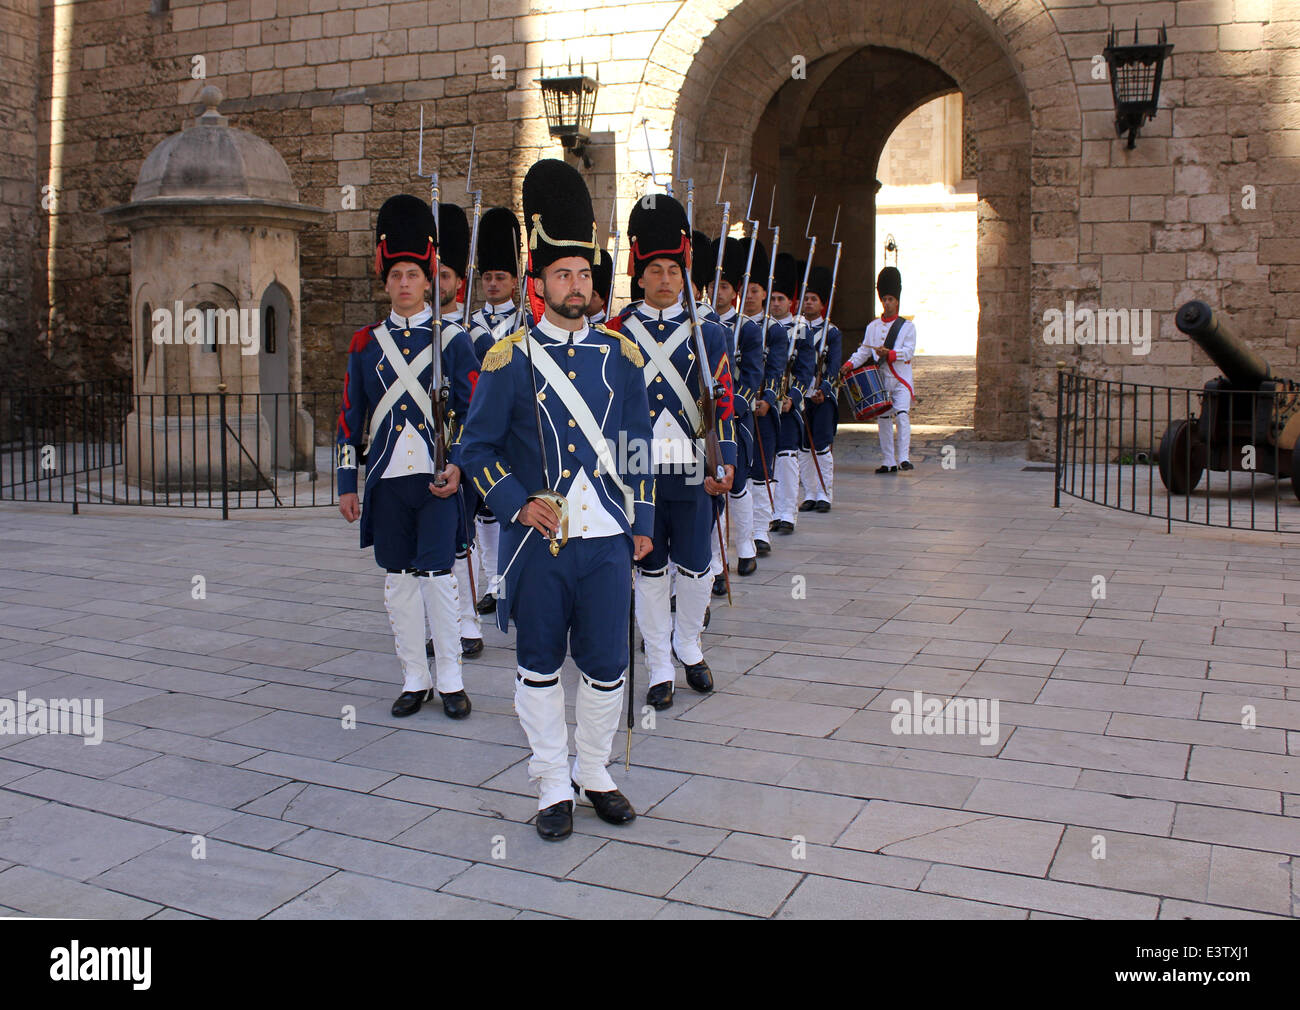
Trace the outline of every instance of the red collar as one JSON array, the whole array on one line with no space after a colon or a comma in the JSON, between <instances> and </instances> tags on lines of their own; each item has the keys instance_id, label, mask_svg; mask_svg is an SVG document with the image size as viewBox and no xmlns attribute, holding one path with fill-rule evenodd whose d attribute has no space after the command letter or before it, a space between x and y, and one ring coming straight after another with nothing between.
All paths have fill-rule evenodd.
<instances>
[{"instance_id":1,"label":"red collar","mask_svg":"<svg viewBox=\"0 0 1300 1010\"><path fill-rule=\"evenodd\" d=\"M880 318L882 323L891 323L899 317L896 313L895 315L886 317L882 315Z\"/></svg>"}]
</instances>

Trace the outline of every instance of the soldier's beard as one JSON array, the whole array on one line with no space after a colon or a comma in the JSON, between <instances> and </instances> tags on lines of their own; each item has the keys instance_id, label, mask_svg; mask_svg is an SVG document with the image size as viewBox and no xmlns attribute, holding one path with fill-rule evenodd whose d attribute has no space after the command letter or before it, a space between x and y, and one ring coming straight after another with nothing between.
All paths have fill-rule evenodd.
<instances>
[{"instance_id":1,"label":"soldier's beard","mask_svg":"<svg viewBox=\"0 0 1300 1010\"><path fill-rule=\"evenodd\" d=\"M568 300L571 296L558 303L552 301L548 295L546 301L547 307L557 315L567 319L577 319L586 316L589 303Z\"/></svg>"}]
</instances>

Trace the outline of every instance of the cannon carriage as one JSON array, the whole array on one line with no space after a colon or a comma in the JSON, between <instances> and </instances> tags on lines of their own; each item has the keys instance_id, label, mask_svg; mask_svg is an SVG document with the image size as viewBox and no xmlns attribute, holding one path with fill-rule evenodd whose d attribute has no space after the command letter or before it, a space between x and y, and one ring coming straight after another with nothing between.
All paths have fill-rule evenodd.
<instances>
[{"instance_id":1,"label":"cannon carriage","mask_svg":"<svg viewBox=\"0 0 1300 1010\"><path fill-rule=\"evenodd\" d=\"M1266 472L1279 479L1291 477L1293 490L1300 497L1300 394L1300 383L1273 376L1270 364L1232 334L1223 319L1205 302L1190 301L1177 310L1176 327L1199 345L1223 373L1205 384L1200 400L1200 415L1173 422L1162 439L1158 454L1159 471L1163 484L1174 494L1188 494L1197 487L1206 469L1214 471Z\"/></svg>"}]
</instances>

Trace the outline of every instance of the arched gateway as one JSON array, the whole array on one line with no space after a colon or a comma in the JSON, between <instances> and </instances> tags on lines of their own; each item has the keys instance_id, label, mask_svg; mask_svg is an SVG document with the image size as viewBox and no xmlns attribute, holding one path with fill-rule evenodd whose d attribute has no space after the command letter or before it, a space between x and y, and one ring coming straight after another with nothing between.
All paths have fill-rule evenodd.
<instances>
[{"instance_id":1,"label":"arched gateway","mask_svg":"<svg viewBox=\"0 0 1300 1010\"><path fill-rule=\"evenodd\" d=\"M978 388L974 420L978 438L1021 439L1031 435L1031 396L1045 396L1051 381L1034 383L1034 369L1050 372L1049 350L1030 336L1039 294L1047 305L1049 293L1036 265L1077 261L1081 118L1071 67L1055 25L1040 0L747 0L686 3L664 28L646 64L631 122L632 132L643 117L661 124L655 167L673 164L667 141L681 131L683 164L673 170L696 177L698 221L716 225L720 213L712 205L725 146L729 149L728 178L748 180L756 168L769 178L776 159L784 160L778 204L787 228L802 227L813 192L826 210L825 233L837 202L848 209L844 271L846 303L859 293L855 315L864 315L874 271L874 179L879 154L892 129L923 102L957 88L964 98L968 131L975 147L978 194ZM818 150L801 151L814 167L789 171L798 129L820 90L834 87L854 62L907 71L892 75L898 84L868 97L862 121L838 123L818 141L840 155L833 171L818 171ZM780 130L766 130L788 149L783 153L762 145L764 116L778 101ZM619 193L623 205L637 193Z\"/></svg>"}]
</instances>

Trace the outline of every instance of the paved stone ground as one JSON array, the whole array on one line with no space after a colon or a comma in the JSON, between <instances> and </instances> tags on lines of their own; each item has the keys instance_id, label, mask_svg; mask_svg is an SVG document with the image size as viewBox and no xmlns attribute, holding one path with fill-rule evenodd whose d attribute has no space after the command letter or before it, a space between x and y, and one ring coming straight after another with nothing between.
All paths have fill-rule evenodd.
<instances>
[{"instance_id":1,"label":"paved stone ground","mask_svg":"<svg viewBox=\"0 0 1300 1010\"><path fill-rule=\"evenodd\" d=\"M1051 509L1051 474L1026 470L1014 447L984 446L946 430L924 433L914 475L875 477L874 435L843 435L834 512L804 519L749 579L734 579L735 607L716 606L706 645L718 686L707 698L682 687L676 706L634 737L632 771L614 773L642 815L631 828L610 828L583 809L568 842L548 845L535 836L523 736L511 711L513 652L498 633L465 673L476 711L462 724L429 709L402 721L387 714L398 680L374 562L355 548L356 531L328 513L218 521L126 510L0 505L0 698L102 697L108 726L99 747L70 736L0 736L0 912L24 915L107 917L1029 917L1176 918L1298 915L1300 905L1300 542L1275 535L1174 527L1082 505ZM968 735L894 735L889 704L914 693L999 701L1000 733L991 747ZM942 444L959 444L953 471L936 462ZM206 600L190 598L194 575L206 578ZM346 705L356 708L356 728L341 727ZM1105 599L1092 598L1096 576L1105 577Z\"/></svg>"}]
</instances>

